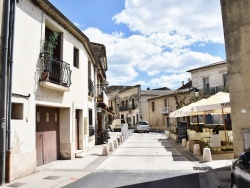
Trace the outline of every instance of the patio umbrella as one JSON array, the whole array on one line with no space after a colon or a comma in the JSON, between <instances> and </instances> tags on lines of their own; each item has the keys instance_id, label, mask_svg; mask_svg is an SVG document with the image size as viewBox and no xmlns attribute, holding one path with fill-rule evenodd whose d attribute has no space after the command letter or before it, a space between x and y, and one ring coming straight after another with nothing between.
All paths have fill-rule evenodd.
<instances>
[{"instance_id":1,"label":"patio umbrella","mask_svg":"<svg viewBox=\"0 0 250 188\"><path fill-rule=\"evenodd\" d=\"M195 112L205 112L209 111L213 114L222 114L222 116L224 127L225 136L226 140L226 143L227 145L226 129L224 114L231 113L229 93L221 92L219 92L214 95L208 98L201 103L197 105L192 107L192 111Z\"/></svg>"},{"instance_id":2,"label":"patio umbrella","mask_svg":"<svg viewBox=\"0 0 250 188\"><path fill-rule=\"evenodd\" d=\"M194 111L192 110L194 106L195 107L197 105L198 105L204 101L206 99L202 99L198 101L190 104L179 109L169 114L170 119L171 118L182 117L188 116L201 115L204 113L202 112Z\"/></svg>"},{"instance_id":3,"label":"patio umbrella","mask_svg":"<svg viewBox=\"0 0 250 188\"><path fill-rule=\"evenodd\" d=\"M204 100L200 103L193 106L191 111L194 112L198 112L213 111L216 113L220 113L223 108L225 112L223 113L231 113L230 104L230 102L229 93L221 92L219 92L214 95Z\"/></svg>"}]
</instances>

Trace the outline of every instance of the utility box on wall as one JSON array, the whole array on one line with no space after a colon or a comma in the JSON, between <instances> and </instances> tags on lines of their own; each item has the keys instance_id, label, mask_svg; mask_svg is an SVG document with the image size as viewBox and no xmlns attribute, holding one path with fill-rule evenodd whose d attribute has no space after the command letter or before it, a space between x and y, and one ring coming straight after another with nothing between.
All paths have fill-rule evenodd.
<instances>
[{"instance_id":1,"label":"utility box on wall","mask_svg":"<svg viewBox=\"0 0 250 188\"><path fill-rule=\"evenodd\" d=\"M243 130L243 134L244 148L245 150L249 148L250 146L250 130Z\"/></svg>"}]
</instances>

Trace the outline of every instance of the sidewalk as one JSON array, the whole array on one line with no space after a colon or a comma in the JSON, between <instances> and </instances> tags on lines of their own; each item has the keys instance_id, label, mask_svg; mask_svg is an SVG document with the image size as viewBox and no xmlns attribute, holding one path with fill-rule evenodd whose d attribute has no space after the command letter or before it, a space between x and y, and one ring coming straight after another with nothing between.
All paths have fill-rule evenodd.
<instances>
[{"instance_id":1,"label":"sidewalk","mask_svg":"<svg viewBox=\"0 0 250 188\"><path fill-rule=\"evenodd\" d=\"M47 188L57 188L65 186L91 173L110 156L102 156L102 145L95 145L91 150L80 154L82 158L77 158L70 160L58 160L48 164L38 167L36 172L32 174L14 181L1 187L11 187L32 188L36 187ZM230 179L230 171L229 167L231 164L231 160L216 160L213 158L213 162L199 163L201 156L193 156L190 152L183 148L178 144L170 139L165 138L164 140L171 143L179 152L189 160L196 161L196 166L202 168L209 167L213 170L204 171L200 176L205 176L205 173L210 174L211 178L216 178L216 184L220 187L228 187L228 179ZM112 133L114 137L116 133Z\"/></svg>"},{"instance_id":2,"label":"sidewalk","mask_svg":"<svg viewBox=\"0 0 250 188\"><path fill-rule=\"evenodd\" d=\"M102 156L102 145L95 145L92 149L86 152L78 153L78 158L70 160L59 160L52 162L48 164L37 167L36 172L25 177L20 178L13 181L0 187L10 187L33 188L57 188L65 186L89 174L95 170L102 162L106 160L108 156ZM122 133L116 132L112 132L111 137L115 137Z\"/></svg>"},{"instance_id":3,"label":"sidewalk","mask_svg":"<svg viewBox=\"0 0 250 188\"><path fill-rule=\"evenodd\" d=\"M181 145L169 138L167 139L170 140L174 143L173 145L177 148L179 148L180 152L187 158L191 161L192 159L193 161L193 157L198 160L200 165L196 167L201 169L203 168L206 175L211 177L211 180L215 180L216 182L217 187L222 188L226 188L230 187L231 183L231 167L232 161L234 158L234 154L233 152L229 152L219 153L212 154L212 161L210 162L203 162L203 155L194 156L190 151L185 148L184 149ZM191 154L191 159L190 157Z\"/></svg>"}]
</instances>

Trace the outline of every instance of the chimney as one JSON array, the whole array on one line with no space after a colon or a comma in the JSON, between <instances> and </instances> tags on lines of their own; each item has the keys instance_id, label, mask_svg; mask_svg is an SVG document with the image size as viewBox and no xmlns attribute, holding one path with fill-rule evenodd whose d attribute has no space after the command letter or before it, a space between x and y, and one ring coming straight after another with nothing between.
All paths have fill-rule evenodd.
<instances>
[{"instance_id":1,"label":"chimney","mask_svg":"<svg viewBox=\"0 0 250 188\"><path fill-rule=\"evenodd\" d=\"M184 81L182 81L182 86L184 86Z\"/></svg>"}]
</instances>

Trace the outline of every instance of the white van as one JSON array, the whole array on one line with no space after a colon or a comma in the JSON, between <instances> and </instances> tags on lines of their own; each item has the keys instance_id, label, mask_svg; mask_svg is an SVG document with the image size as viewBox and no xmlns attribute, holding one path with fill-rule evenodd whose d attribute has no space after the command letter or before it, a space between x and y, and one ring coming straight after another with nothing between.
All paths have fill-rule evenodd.
<instances>
[{"instance_id":1,"label":"white van","mask_svg":"<svg viewBox=\"0 0 250 188\"><path fill-rule=\"evenodd\" d=\"M121 129L123 125L126 126L128 125L126 123L125 125L125 120L121 119L117 119L113 120L113 121L110 127L112 131L121 131Z\"/></svg>"}]
</instances>

